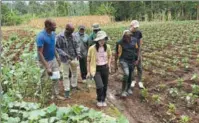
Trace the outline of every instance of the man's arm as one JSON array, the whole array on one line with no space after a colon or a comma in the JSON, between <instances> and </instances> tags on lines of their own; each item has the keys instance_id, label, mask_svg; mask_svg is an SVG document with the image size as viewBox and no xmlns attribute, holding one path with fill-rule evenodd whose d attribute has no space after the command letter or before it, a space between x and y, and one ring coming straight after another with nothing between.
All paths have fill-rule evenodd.
<instances>
[{"instance_id":1,"label":"man's arm","mask_svg":"<svg viewBox=\"0 0 199 123\"><path fill-rule=\"evenodd\" d=\"M118 49L119 45L117 41L115 51L115 72L116 72L118 68L117 64L118 56Z\"/></svg>"},{"instance_id":2,"label":"man's arm","mask_svg":"<svg viewBox=\"0 0 199 123\"><path fill-rule=\"evenodd\" d=\"M43 47L38 47L38 52L39 58L41 62L47 70L50 69L48 64L43 55Z\"/></svg>"},{"instance_id":3,"label":"man's arm","mask_svg":"<svg viewBox=\"0 0 199 123\"><path fill-rule=\"evenodd\" d=\"M87 58L87 78L91 76L90 69L90 62L91 58L90 60L91 56L91 49L89 47Z\"/></svg>"},{"instance_id":4,"label":"man's arm","mask_svg":"<svg viewBox=\"0 0 199 123\"><path fill-rule=\"evenodd\" d=\"M143 41L141 37L140 41L139 50L139 55L138 53L139 59L140 61L141 59L141 50Z\"/></svg>"},{"instance_id":5,"label":"man's arm","mask_svg":"<svg viewBox=\"0 0 199 123\"><path fill-rule=\"evenodd\" d=\"M79 42L77 37L75 36L74 40L75 39L74 41L76 42L76 47L75 47L77 55L78 60L80 57L80 42Z\"/></svg>"},{"instance_id":6,"label":"man's arm","mask_svg":"<svg viewBox=\"0 0 199 123\"><path fill-rule=\"evenodd\" d=\"M56 50L56 47L55 50L55 56L60 67L61 64L61 61L58 54Z\"/></svg>"},{"instance_id":7,"label":"man's arm","mask_svg":"<svg viewBox=\"0 0 199 123\"><path fill-rule=\"evenodd\" d=\"M140 42L139 47L139 60L141 60L141 50L143 42L142 37L143 39L142 32L140 30L140 36L139 37L140 41L138 42Z\"/></svg>"},{"instance_id":8,"label":"man's arm","mask_svg":"<svg viewBox=\"0 0 199 123\"><path fill-rule=\"evenodd\" d=\"M57 36L56 35L55 42L56 42L55 47L55 56L60 67L61 63L61 61L59 55L59 53L56 49L60 47L59 40L58 41L59 37Z\"/></svg>"},{"instance_id":9,"label":"man's arm","mask_svg":"<svg viewBox=\"0 0 199 123\"><path fill-rule=\"evenodd\" d=\"M140 58L140 47L137 41L136 45L137 51L136 50L137 54L136 57L137 55L137 60L136 58L134 64L137 65L138 65Z\"/></svg>"},{"instance_id":10,"label":"man's arm","mask_svg":"<svg viewBox=\"0 0 199 123\"><path fill-rule=\"evenodd\" d=\"M109 73L111 73L111 66L112 56L112 52L110 47L109 52L108 64L109 68Z\"/></svg>"}]
</instances>

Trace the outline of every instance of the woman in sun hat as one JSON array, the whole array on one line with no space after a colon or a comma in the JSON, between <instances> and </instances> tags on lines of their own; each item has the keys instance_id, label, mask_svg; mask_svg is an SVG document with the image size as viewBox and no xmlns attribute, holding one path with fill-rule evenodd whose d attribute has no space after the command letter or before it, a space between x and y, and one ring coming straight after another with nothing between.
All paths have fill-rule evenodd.
<instances>
[{"instance_id":1,"label":"woman in sun hat","mask_svg":"<svg viewBox=\"0 0 199 123\"><path fill-rule=\"evenodd\" d=\"M105 103L107 89L109 72L111 72L111 62L112 52L110 46L111 45L106 44L106 42L108 39L107 33L103 31L99 31L97 34L95 40L94 38L95 43L94 45L90 47L88 51L87 62L87 70L88 72L87 77L94 77L95 82L96 86L97 100L97 105L98 107L107 106L106 101Z\"/></svg>"}]
</instances>

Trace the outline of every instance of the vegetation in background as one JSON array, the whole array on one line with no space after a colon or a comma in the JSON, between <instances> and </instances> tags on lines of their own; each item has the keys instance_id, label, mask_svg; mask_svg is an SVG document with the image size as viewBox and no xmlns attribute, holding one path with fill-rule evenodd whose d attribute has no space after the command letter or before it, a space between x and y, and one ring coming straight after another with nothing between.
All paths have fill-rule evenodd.
<instances>
[{"instance_id":1,"label":"vegetation in background","mask_svg":"<svg viewBox=\"0 0 199 123\"><path fill-rule=\"evenodd\" d=\"M113 17L117 21L129 20L136 19L142 21L160 21L183 20L199 20L199 3L190 1L116 1L112 2L98 1L91 1L87 2L79 1L68 2L68 1L59 0L57 1L45 1L41 2L35 1L30 1L29 3L21 1L17 1L8 3L3 3L2 10L2 25L16 25L35 17L41 18L50 17L78 16L91 15L108 15Z\"/></svg>"}]
</instances>

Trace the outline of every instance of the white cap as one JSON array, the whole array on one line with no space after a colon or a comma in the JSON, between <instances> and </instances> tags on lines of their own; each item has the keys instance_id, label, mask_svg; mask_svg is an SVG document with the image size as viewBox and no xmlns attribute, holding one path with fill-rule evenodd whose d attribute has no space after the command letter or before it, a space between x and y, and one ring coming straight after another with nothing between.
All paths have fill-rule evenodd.
<instances>
[{"instance_id":1,"label":"white cap","mask_svg":"<svg viewBox=\"0 0 199 123\"><path fill-rule=\"evenodd\" d=\"M131 25L135 28L139 27L139 22L137 20L133 20L131 23Z\"/></svg>"}]
</instances>

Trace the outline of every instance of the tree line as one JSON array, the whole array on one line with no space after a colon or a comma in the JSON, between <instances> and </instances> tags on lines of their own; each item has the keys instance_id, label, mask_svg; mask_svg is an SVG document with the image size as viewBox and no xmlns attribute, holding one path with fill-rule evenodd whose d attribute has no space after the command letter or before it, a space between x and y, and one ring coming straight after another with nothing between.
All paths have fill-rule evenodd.
<instances>
[{"instance_id":1,"label":"tree line","mask_svg":"<svg viewBox=\"0 0 199 123\"><path fill-rule=\"evenodd\" d=\"M76 16L91 15L109 15L113 17L117 21L136 19L142 21L160 21L183 20L199 20L199 2L195 1L113 1L109 2L103 1L91 1L87 2L79 1L68 2L68 1L59 0L57 1L44 1L40 2L36 1L25 2L21 1L7 2L2 4L2 25L15 25L19 24L24 21L28 21L27 18L29 19L39 17L39 18L44 17Z\"/></svg>"}]
</instances>

